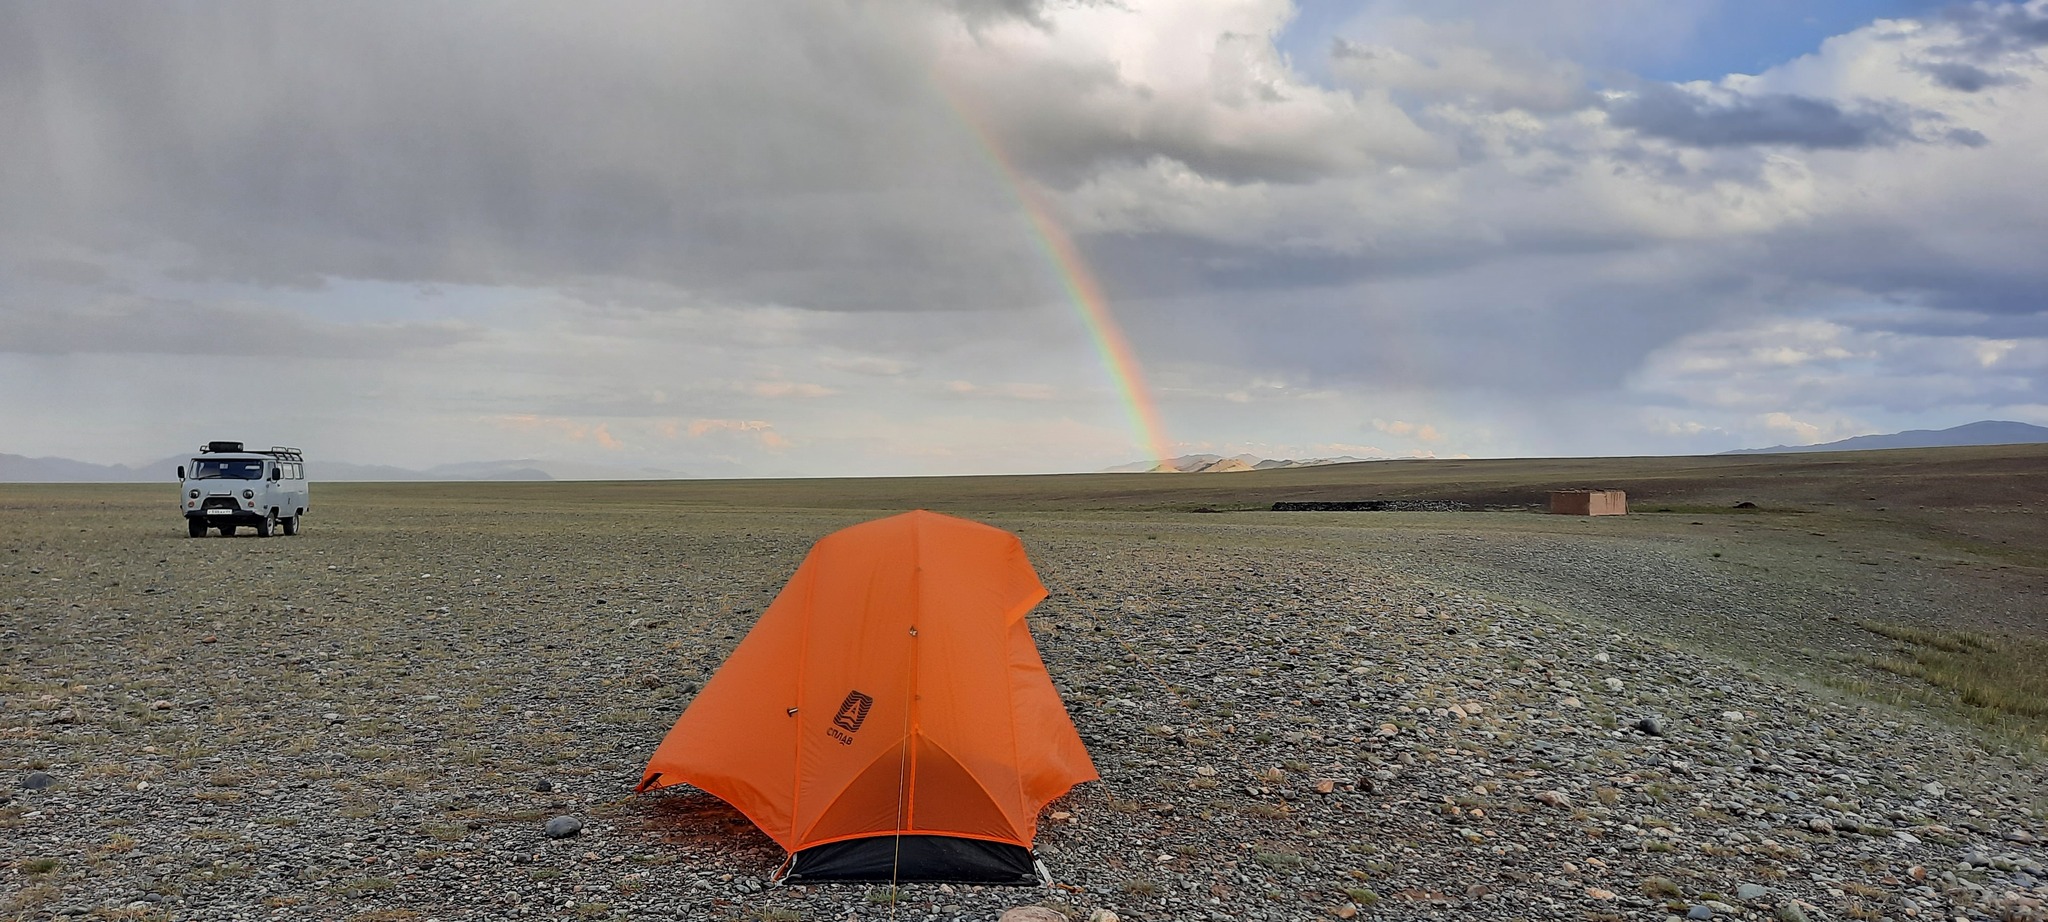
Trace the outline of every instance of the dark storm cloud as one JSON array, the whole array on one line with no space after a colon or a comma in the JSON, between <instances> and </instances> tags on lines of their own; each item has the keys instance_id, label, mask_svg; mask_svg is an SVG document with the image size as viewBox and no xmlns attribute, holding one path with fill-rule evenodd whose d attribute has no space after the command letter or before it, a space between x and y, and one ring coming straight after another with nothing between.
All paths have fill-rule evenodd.
<instances>
[{"instance_id":1,"label":"dark storm cloud","mask_svg":"<svg viewBox=\"0 0 2048 922\"><path fill-rule=\"evenodd\" d=\"M837 309L924 309L1018 303L1044 294L1027 236L991 169L974 158L966 129L949 121L930 81L925 6L730 5L506 4L478 7L405 4L179 6L84 3L6 6L0 18L0 238L106 251L151 248L183 254L181 277L270 284L311 284L323 276L547 286L582 277L641 277L740 303L783 303ZM1030 15L1028 3L977 3L977 15Z\"/></svg>"},{"instance_id":2,"label":"dark storm cloud","mask_svg":"<svg viewBox=\"0 0 2048 922\"><path fill-rule=\"evenodd\" d=\"M1223 367L1283 370L1316 385L1538 395L1593 392L1619 385L1652 348L1774 297L1754 276L1710 261L1694 270L1633 282L1602 280L1619 265L1655 265L1661 256L1649 250L1638 254L1556 253L1472 266L1455 273L1307 287L1192 293L1176 299L1120 301L1116 306L1144 360L1160 355L1186 357ZM1192 312L1205 320L1199 325L1186 322Z\"/></svg>"},{"instance_id":3,"label":"dark storm cloud","mask_svg":"<svg viewBox=\"0 0 2048 922\"><path fill-rule=\"evenodd\" d=\"M1956 5L1943 11L1942 17L1962 27L1966 37L1959 46L1942 50L1980 60L1994 59L2048 45L2048 7L2018 2L1977 2Z\"/></svg>"},{"instance_id":4,"label":"dark storm cloud","mask_svg":"<svg viewBox=\"0 0 2048 922\"><path fill-rule=\"evenodd\" d=\"M436 349L479 338L482 331L456 323L403 323L347 325L314 321L288 312L252 305L220 305L118 296L62 309L0 304L0 353L43 355L109 354L220 357L233 362L261 363L291 357L343 358L384 356Z\"/></svg>"},{"instance_id":5,"label":"dark storm cloud","mask_svg":"<svg viewBox=\"0 0 2048 922\"><path fill-rule=\"evenodd\" d=\"M1910 120L1897 112L1870 110L1850 111L1829 100L1789 94L1742 95L1719 101L1666 84L1647 84L1609 104L1606 110L1614 124L1643 134L1690 146L1707 148L1754 145L1785 145L1813 149L1851 149L1890 146L1915 138Z\"/></svg>"},{"instance_id":6,"label":"dark storm cloud","mask_svg":"<svg viewBox=\"0 0 2048 922\"><path fill-rule=\"evenodd\" d=\"M1962 92L1974 93L1993 86L2007 85L2016 82L2018 78L2010 73L1990 71L1976 65L1960 61L1922 62L1917 68L1944 87Z\"/></svg>"},{"instance_id":7,"label":"dark storm cloud","mask_svg":"<svg viewBox=\"0 0 2048 922\"><path fill-rule=\"evenodd\" d=\"M2024 316L2048 311L2048 269L2028 254L1994 254L1987 248L1958 248L1951 242L1939 242L1926 229L1905 224L1875 225L1823 222L1817 225L1769 235L1759 269L1785 276L1836 285L1877 296L1972 314ZM2023 232L2021 228L1985 227L1984 234L1994 237Z\"/></svg>"}]
</instances>

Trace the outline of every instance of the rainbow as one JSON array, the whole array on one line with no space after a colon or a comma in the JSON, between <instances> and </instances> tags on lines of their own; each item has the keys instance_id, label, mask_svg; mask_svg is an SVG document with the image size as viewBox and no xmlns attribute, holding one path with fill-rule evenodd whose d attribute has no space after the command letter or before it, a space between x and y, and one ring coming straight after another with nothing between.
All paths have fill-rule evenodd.
<instances>
[{"instance_id":1,"label":"rainbow","mask_svg":"<svg viewBox=\"0 0 2048 922\"><path fill-rule=\"evenodd\" d=\"M1156 402L1144 378L1138 358L1109 309L1107 297L1072 239L1054 218L1053 213L995 141L992 135L962 107L942 81L935 80L941 95L993 165L1031 223L1038 246L1060 278L1067 299L1088 332L1099 357L1121 395L1125 413L1137 444L1162 464L1172 455Z\"/></svg>"}]
</instances>

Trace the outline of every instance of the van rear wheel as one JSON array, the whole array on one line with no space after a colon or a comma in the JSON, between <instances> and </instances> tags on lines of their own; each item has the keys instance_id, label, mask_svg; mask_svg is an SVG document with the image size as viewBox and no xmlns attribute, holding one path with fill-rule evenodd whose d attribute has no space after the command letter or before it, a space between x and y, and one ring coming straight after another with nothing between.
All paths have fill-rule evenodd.
<instances>
[{"instance_id":1,"label":"van rear wheel","mask_svg":"<svg viewBox=\"0 0 2048 922\"><path fill-rule=\"evenodd\" d=\"M188 518L188 536L192 538L197 538L204 537L207 530L207 526L203 520L196 518Z\"/></svg>"},{"instance_id":2,"label":"van rear wheel","mask_svg":"<svg viewBox=\"0 0 2048 922\"><path fill-rule=\"evenodd\" d=\"M282 519L283 533L288 536L293 536L299 534L299 516L295 515L291 517Z\"/></svg>"}]
</instances>

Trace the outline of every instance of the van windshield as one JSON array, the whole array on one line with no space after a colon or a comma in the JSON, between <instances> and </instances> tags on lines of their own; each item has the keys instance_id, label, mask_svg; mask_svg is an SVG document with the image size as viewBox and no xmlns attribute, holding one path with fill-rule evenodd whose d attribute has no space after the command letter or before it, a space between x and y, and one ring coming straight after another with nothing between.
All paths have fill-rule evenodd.
<instances>
[{"instance_id":1,"label":"van windshield","mask_svg":"<svg viewBox=\"0 0 2048 922\"><path fill-rule=\"evenodd\" d=\"M218 460L194 459L191 478L195 480L216 479L261 480L263 476L263 462L259 460Z\"/></svg>"}]
</instances>

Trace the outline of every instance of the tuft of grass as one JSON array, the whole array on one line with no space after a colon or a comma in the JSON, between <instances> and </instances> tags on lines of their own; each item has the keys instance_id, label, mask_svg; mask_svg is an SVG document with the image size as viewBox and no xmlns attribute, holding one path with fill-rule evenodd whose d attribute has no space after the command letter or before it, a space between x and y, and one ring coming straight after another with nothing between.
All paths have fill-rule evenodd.
<instances>
[{"instance_id":1,"label":"tuft of grass","mask_svg":"<svg viewBox=\"0 0 2048 922\"><path fill-rule=\"evenodd\" d=\"M1293 869L1302 866L1304 860L1300 855L1284 851L1259 851L1254 854L1254 860L1263 866L1274 869Z\"/></svg>"},{"instance_id":2,"label":"tuft of grass","mask_svg":"<svg viewBox=\"0 0 2048 922\"><path fill-rule=\"evenodd\" d=\"M60 860L55 858L35 858L33 859L25 859L17 863L17 867L23 874L32 875L44 874L53 871L61 865Z\"/></svg>"},{"instance_id":3,"label":"tuft of grass","mask_svg":"<svg viewBox=\"0 0 2048 922\"><path fill-rule=\"evenodd\" d=\"M892 905L902 902L907 896L902 888L893 886L887 886L869 890L864 897L865 902L875 905Z\"/></svg>"},{"instance_id":4,"label":"tuft of grass","mask_svg":"<svg viewBox=\"0 0 2048 922\"><path fill-rule=\"evenodd\" d=\"M350 896L361 896L388 891L396 888L396 883L389 878L372 876L354 879L345 884L341 887L342 892Z\"/></svg>"},{"instance_id":5,"label":"tuft of grass","mask_svg":"<svg viewBox=\"0 0 2048 922\"><path fill-rule=\"evenodd\" d=\"M1680 885L1669 878L1660 876L1651 876L1642 881L1641 888L1645 894L1653 897L1673 899L1681 898L1684 892Z\"/></svg>"},{"instance_id":6,"label":"tuft of grass","mask_svg":"<svg viewBox=\"0 0 2048 922\"><path fill-rule=\"evenodd\" d=\"M1345 896L1358 906L1369 908L1381 901L1379 896L1373 889L1362 887L1345 888Z\"/></svg>"}]
</instances>

